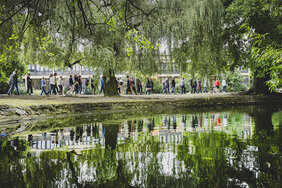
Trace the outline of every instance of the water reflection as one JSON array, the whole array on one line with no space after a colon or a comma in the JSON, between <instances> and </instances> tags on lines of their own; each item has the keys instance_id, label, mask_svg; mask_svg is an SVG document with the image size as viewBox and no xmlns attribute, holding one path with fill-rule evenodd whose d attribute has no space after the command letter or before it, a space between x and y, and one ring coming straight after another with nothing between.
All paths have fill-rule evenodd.
<instances>
[{"instance_id":1,"label":"water reflection","mask_svg":"<svg viewBox=\"0 0 282 188\"><path fill-rule=\"evenodd\" d=\"M204 187L208 185L215 187L253 186L264 187L278 187L281 182L281 115L281 111L273 114L266 110L255 110L250 113L222 112L200 112L185 114L167 114L124 120L117 122L103 122L83 123L74 127L60 127L51 131L33 132L23 133L11 139L5 138L0 139L1 152L0 159L0 187L6 187L20 185L40 187L46 185L64 187L73 186L82 187L86 186L129 187L158 187L162 186L169 187Z\"/></svg>"}]
</instances>

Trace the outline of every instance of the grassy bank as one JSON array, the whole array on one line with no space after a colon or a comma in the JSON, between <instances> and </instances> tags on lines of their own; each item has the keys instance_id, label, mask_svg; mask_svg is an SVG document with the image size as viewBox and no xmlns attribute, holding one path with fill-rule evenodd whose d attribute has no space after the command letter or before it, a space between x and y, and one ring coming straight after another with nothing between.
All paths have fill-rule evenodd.
<instances>
[{"instance_id":1,"label":"grassy bank","mask_svg":"<svg viewBox=\"0 0 282 188\"><path fill-rule=\"evenodd\" d=\"M229 106L248 105L282 105L282 95L276 95L263 96L253 95L241 95L233 93L221 93L219 94L199 94L193 95L189 94L183 95L135 95L115 97L91 96L79 96L75 97L57 96L8 96L6 95L0 96L0 120L4 121L8 119L23 118L28 118L36 116L65 115L63 114L95 113L99 113L115 111L119 111L150 110L161 109L192 108L219 107Z\"/></svg>"}]
</instances>

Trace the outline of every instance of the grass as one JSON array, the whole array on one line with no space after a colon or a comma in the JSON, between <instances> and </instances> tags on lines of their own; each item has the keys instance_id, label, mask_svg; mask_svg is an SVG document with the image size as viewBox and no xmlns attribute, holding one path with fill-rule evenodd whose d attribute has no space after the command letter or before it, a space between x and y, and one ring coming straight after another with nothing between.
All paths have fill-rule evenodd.
<instances>
[{"instance_id":1,"label":"grass","mask_svg":"<svg viewBox=\"0 0 282 188\"><path fill-rule=\"evenodd\" d=\"M16 95L10 96L4 95L0 95L0 105L22 106L41 105L59 104L82 103L89 103L112 102L137 102L141 101L160 100L160 101L167 100L177 100L194 99L199 98L210 99L215 98L230 97L235 95L223 93L218 94L198 94L190 95L192 94L180 95L181 94L175 95L163 95L159 94L147 95L123 95L119 97L105 97L101 95L91 95L69 96L55 96L21 95L18 96Z\"/></svg>"}]
</instances>

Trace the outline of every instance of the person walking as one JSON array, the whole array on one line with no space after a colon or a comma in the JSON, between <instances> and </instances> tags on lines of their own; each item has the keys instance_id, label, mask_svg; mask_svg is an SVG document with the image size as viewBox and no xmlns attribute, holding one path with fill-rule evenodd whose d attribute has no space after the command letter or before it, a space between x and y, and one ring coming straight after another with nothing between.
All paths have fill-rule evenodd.
<instances>
[{"instance_id":1,"label":"person walking","mask_svg":"<svg viewBox=\"0 0 282 188\"><path fill-rule=\"evenodd\" d=\"M135 84L134 78L132 76L131 81L132 87L132 91L137 95Z\"/></svg>"},{"instance_id":2,"label":"person walking","mask_svg":"<svg viewBox=\"0 0 282 188\"><path fill-rule=\"evenodd\" d=\"M121 92L122 96L124 93L123 82L122 78L120 78L120 82Z\"/></svg>"},{"instance_id":3,"label":"person walking","mask_svg":"<svg viewBox=\"0 0 282 188\"><path fill-rule=\"evenodd\" d=\"M64 77L60 76L57 83L59 87L59 94L62 95L63 95L63 78Z\"/></svg>"},{"instance_id":4,"label":"person walking","mask_svg":"<svg viewBox=\"0 0 282 188\"><path fill-rule=\"evenodd\" d=\"M204 93L207 93L207 80L205 79L203 83L204 91Z\"/></svg>"},{"instance_id":5,"label":"person walking","mask_svg":"<svg viewBox=\"0 0 282 188\"><path fill-rule=\"evenodd\" d=\"M69 80L69 92L68 90L67 95L69 95L73 93L74 89L74 82L72 76L73 75L70 75Z\"/></svg>"},{"instance_id":6,"label":"person walking","mask_svg":"<svg viewBox=\"0 0 282 188\"><path fill-rule=\"evenodd\" d=\"M53 75L54 74L50 74L49 77L49 88L48 95L51 95L52 93L53 88L52 87L52 81L53 77L52 79Z\"/></svg>"},{"instance_id":7,"label":"person walking","mask_svg":"<svg viewBox=\"0 0 282 188\"><path fill-rule=\"evenodd\" d=\"M16 94L19 95L18 84L18 70L15 70L10 76L9 81L10 87L8 91L7 95L12 95L14 88L16 88Z\"/></svg>"},{"instance_id":8,"label":"person walking","mask_svg":"<svg viewBox=\"0 0 282 188\"><path fill-rule=\"evenodd\" d=\"M32 79L30 77L30 73L28 73L27 76L27 94L29 95L33 93L32 83Z\"/></svg>"},{"instance_id":9,"label":"person walking","mask_svg":"<svg viewBox=\"0 0 282 188\"><path fill-rule=\"evenodd\" d=\"M137 93L140 94L142 94L142 83L140 79L138 78L136 78L136 79Z\"/></svg>"},{"instance_id":10,"label":"person walking","mask_svg":"<svg viewBox=\"0 0 282 188\"><path fill-rule=\"evenodd\" d=\"M127 80L125 81L127 82L126 85L126 95L131 94L130 85L130 80L128 74L126 77Z\"/></svg>"},{"instance_id":11,"label":"person walking","mask_svg":"<svg viewBox=\"0 0 282 188\"><path fill-rule=\"evenodd\" d=\"M167 94L166 87L166 81L167 80L163 79L162 86L163 90L163 94Z\"/></svg>"},{"instance_id":12,"label":"person walking","mask_svg":"<svg viewBox=\"0 0 282 188\"><path fill-rule=\"evenodd\" d=\"M120 78L117 78L117 89L119 94L121 94L121 87L120 82Z\"/></svg>"},{"instance_id":13,"label":"person walking","mask_svg":"<svg viewBox=\"0 0 282 188\"><path fill-rule=\"evenodd\" d=\"M146 94L150 95L151 91L151 79L150 81L148 77L147 79L146 86L145 85L146 89Z\"/></svg>"},{"instance_id":14,"label":"person walking","mask_svg":"<svg viewBox=\"0 0 282 188\"><path fill-rule=\"evenodd\" d=\"M79 75L78 78L78 84L79 94L81 94L82 90L82 82L81 75Z\"/></svg>"},{"instance_id":15,"label":"person walking","mask_svg":"<svg viewBox=\"0 0 282 188\"><path fill-rule=\"evenodd\" d=\"M95 95L96 88L95 87L94 78L94 74L90 80L91 90L91 94Z\"/></svg>"},{"instance_id":16,"label":"person walking","mask_svg":"<svg viewBox=\"0 0 282 188\"><path fill-rule=\"evenodd\" d=\"M104 92L104 84L103 75L100 80L100 88L101 86L99 94L100 93L101 94L103 90L103 94Z\"/></svg>"},{"instance_id":17,"label":"person walking","mask_svg":"<svg viewBox=\"0 0 282 188\"><path fill-rule=\"evenodd\" d=\"M185 84L184 79L183 77L180 83L181 90L181 94L185 94Z\"/></svg>"},{"instance_id":18,"label":"person walking","mask_svg":"<svg viewBox=\"0 0 282 188\"><path fill-rule=\"evenodd\" d=\"M49 95L48 94L46 91L46 84L45 77L42 77L41 82L41 88L42 90L40 95L42 96L43 92L45 95Z\"/></svg>"},{"instance_id":19,"label":"person walking","mask_svg":"<svg viewBox=\"0 0 282 188\"><path fill-rule=\"evenodd\" d=\"M225 79L223 79L222 82L223 91L226 92L227 92L226 83Z\"/></svg>"},{"instance_id":20,"label":"person walking","mask_svg":"<svg viewBox=\"0 0 282 188\"><path fill-rule=\"evenodd\" d=\"M75 73L74 78L74 85L75 91L75 95L79 94L79 78Z\"/></svg>"},{"instance_id":21,"label":"person walking","mask_svg":"<svg viewBox=\"0 0 282 188\"><path fill-rule=\"evenodd\" d=\"M152 78L150 78L150 83L151 89L151 93L153 93L154 89L154 83Z\"/></svg>"},{"instance_id":22,"label":"person walking","mask_svg":"<svg viewBox=\"0 0 282 188\"><path fill-rule=\"evenodd\" d=\"M218 79L217 78L215 84L216 88L216 92L220 92L219 91L220 84Z\"/></svg>"},{"instance_id":23,"label":"person walking","mask_svg":"<svg viewBox=\"0 0 282 188\"><path fill-rule=\"evenodd\" d=\"M165 84L166 90L168 94L170 94L169 83L169 79L170 78L166 77Z\"/></svg>"},{"instance_id":24,"label":"person walking","mask_svg":"<svg viewBox=\"0 0 282 188\"><path fill-rule=\"evenodd\" d=\"M197 89L197 81L195 79L193 82L193 92L194 94L197 93L196 87Z\"/></svg>"},{"instance_id":25,"label":"person walking","mask_svg":"<svg viewBox=\"0 0 282 188\"><path fill-rule=\"evenodd\" d=\"M192 77L189 81L190 84L191 94L193 94L193 79Z\"/></svg>"},{"instance_id":26,"label":"person walking","mask_svg":"<svg viewBox=\"0 0 282 188\"><path fill-rule=\"evenodd\" d=\"M54 95L59 94L58 84L57 73L54 73L54 78L53 76L54 80L54 86L53 93L56 94Z\"/></svg>"},{"instance_id":27,"label":"person walking","mask_svg":"<svg viewBox=\"0 0 282 188\"><path fill-rule=\"evenodd\" d=\"M197 82L197 93L202 93L202 88L200 79L198 79Z\"/></svg>"},{"instance_id":28,"label":"person walking","mask_svg":"<svg viewBox=\"0 0 282 188\"><path fill-rule=\"evenodd\" d=\"M85 81L85 86L84 95L88 94L87 93L88 86L91 78L89 77L90 78L86 78Z\"/></svg>"},{"instance_id":29,"label":"person walking","mask_svg":"<svg viewBox=\"0 0 282 188\"><path fill-rule=\"evenodd\" d=\"M172 77L171 84L171 90L172 88L171 93L175 94L175 79L176 78Z\"/></svg>"}]
</instances>

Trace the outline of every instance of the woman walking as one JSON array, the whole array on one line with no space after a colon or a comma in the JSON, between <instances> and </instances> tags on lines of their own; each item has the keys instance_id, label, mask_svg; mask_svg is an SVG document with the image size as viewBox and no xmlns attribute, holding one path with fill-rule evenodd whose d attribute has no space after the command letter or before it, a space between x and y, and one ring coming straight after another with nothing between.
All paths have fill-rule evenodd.
<instances>
[{"instance_id":1,"label":"woman walking","mask_svg":"<svg viewBox=\"0 0 282 188\"><path fill-rule=\"evenodd\" d=\"M59 92L60 95L63 95L63 78L61 75L58 80Z\"/></svg>"},{"instance_id":2,"label":"woman walking","mask_svg":"<svg viewBox=\"0 0 282 188\"><path fill-rule=\"evenodd\" d=\"M45 77L42 77L41 84L41 88L42 90L40 95L42 96L43 92L45 95L49 95L48 94L46 91L46 84Z\"/></svg>"}]
</instances>

